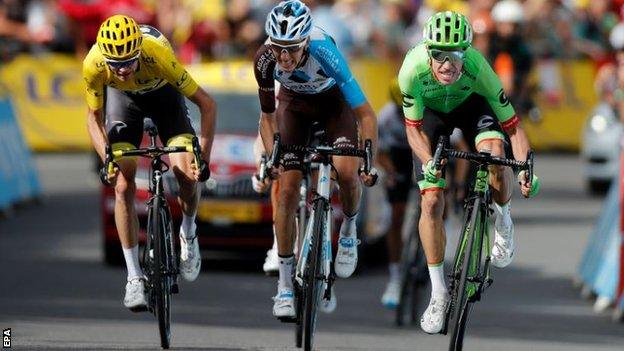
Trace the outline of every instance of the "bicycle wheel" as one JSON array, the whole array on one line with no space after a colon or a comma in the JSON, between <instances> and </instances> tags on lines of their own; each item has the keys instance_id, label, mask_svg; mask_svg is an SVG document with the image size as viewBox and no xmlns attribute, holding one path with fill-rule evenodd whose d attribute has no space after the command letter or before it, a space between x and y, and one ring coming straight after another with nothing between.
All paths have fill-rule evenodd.
<instances>
[{"instance_id":1,"label":"bicycle wheel","mask_svg":"<svg viewBox=\"0 0 624 351\"><path fill-rule=\"evenodd\" d=\"M303 300L305 299L304 294L304 288L297 282L294 283L295 288L295 292L296 302L295 300L296 308L295 342L297 348L301 348L303 339Z\"/></svg>"},{"instance_id":2,"label":"bicycle wheel","mask_svg":"<svg viewBox=\"0 0 624 351\"><path fill-rule=\"evenodd\" d=\"M411 312L413 303L415 300L414 296L416 287L415 275L417 252L418 252L419 240L412 234L407 237L407 239L403 246L401 258L401 288L399 300L396 310L395 322L397 326L402 326L404 323L404 319L407 312Z\"/></svg>"},{"instance_id":3,"label":"bicycle wheel","mask_svg":"<svg viewBox=\"0 0 624 351\"><path fill-rule=\"evenodd\" d=\"M401 289L399 299L399 303L395 311L396 315L395 324L399 326L403 325L407 316L409 316L409 323L414 324L417 320L418 295L417 293L420 286L425 285L428 280L428 274L426 262L420 241L418 228L420 216L420 194L414 191L410 191L402 229L402 236L406 238L402 246L401 257Z\"/></svg>"},{"instance_id":4,"label":"bicycle wheel","mask_svg":"<svg viewBox=\"0 0 624 351\"><path fill-rule=\"evenodd\" d=\"M457 248L458 252L453 268L453 278L454 280L450 313L450 325L451 337L449 347L449 351L461 351L463 347L463 339L470 310L469 296L468 295L471 288L468 279L470 273L474 274L474 266L479 263L474 256L472 251L475 244L475 237L481 229L481 199L477 198L474 202L470 216L470 221L465 224L462 233L462 238Z\"/></svg>"},{"instance_id":5,"label":"bicycle wheel","mask_svg":"<svg viewBox=\"0 0 624 351\"><path fill-rule=\"evenodd\" d=\"M312 239L310 247L310 252L306 264L306 272L304 275L305 285L303 313L304 333L304 350L308 351L312 350L314 333L316 325L317 313L317 308L321 297L323 284L318 280L321 273L321 252L322 237L325 226L325 209L328 205L324 199L320 199L315 203L314 212Z\"/></svg>"},{"instance_id":6,"label":"bicycle wheel","mask_svg":"<svg viewBox=\"0 0 624 351\"><path fill-rule=\"evenodd\" d=\"M151 221L152 235L154 239L154 265L152 286L154 291L155 312L158 322L162 349L168 349L170 345L170 307L171 295L169 269L169 245L166 238L169 225L162 198L157 196L153 198Z\"/></svg>"}]
</instances>

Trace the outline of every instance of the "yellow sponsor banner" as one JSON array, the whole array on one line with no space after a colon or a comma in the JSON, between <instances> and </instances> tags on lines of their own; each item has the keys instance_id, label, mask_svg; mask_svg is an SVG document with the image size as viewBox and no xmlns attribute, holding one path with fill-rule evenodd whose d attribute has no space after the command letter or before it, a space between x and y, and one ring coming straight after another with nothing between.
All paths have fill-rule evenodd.
<instances>
[{"instance_id":1,"label":"yellow sponsor banner","mask_svg":"<svg viewBox=\"0 0 624 351\"><path fill-rule=\"evenodd\" d=\"M538 63L532 74L532 79L538 87L538 92L533 96L541 114L541 118L534 120L523 118L523 126L527 133L533 148L537 150L559 150L578 151L580 147L581 136L585 121L598 102L598 98L594 90L595 66L591 61L550 61Z\"/></svg>"},{"instance_id":2,"label":"yellow sponsor banner","mask_svg":"<svg viewBox=\"0 0 624 351\"><path fill-rule=\"evenodd\" d=\"M86 128L86 107L82 77L82 63L72 56L57 54L39 56L22 55L0 68L0 81L7 89L13 101L17 117L25 138L32 150L42 151L90 150L91 145ZM594 79L594 71L591 62L571 62L548 64L540 63L533 73L532 78L540 88L535 100L543 116L538 122L524 118L523 124L534 148L538 150L553 149L579 150L580 135L584 122L597 100L591 85ZM228 91L253 94L257 93L252 63L248 61L230 61L190 65L188 70L198 83L210 90ZM398 68L386 62L372 59L360 59L349 62L351 69L375 111L379 111L389 100L388 83L396 76Z\"/></svg>"},{"instance_id":3,"label":"yellow sponsor banner","mask_svg":"<svg viewBox=\"0 0 624 351\"><path fill-rule=\"evenodd\" d=\"M86 105L82 80L82 70L81 63L72 56L56 54L33 57L28 55L21 55L0 69L0 80L9 92L15 108L17 117L24 137L31 149L39 151L51 151L84 150L90 148L90 141L86 128Z\"/></svg>"}]
</instances>

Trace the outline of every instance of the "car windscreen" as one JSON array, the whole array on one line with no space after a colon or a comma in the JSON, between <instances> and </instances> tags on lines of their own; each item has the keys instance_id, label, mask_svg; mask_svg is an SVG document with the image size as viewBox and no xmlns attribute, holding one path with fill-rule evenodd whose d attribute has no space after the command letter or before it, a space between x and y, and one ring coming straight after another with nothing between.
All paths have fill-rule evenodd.
<instances>
[{"instance_id":1,"label":"car windscreen","mask_svg":"<svg viewBox=\"0 0 624 351\"><path fill-rule=\"evenodd\" d=\"M216 132L221 133L252 134L256 134L258 130L258 123L260 111L259 100L257 94L226 92L210 91L209 93L216 102L217 108L217 115ZM200 121L199 109L196 105L187 100L187 105L194 130L199 131Z\"/></svg>"}]
</instances>

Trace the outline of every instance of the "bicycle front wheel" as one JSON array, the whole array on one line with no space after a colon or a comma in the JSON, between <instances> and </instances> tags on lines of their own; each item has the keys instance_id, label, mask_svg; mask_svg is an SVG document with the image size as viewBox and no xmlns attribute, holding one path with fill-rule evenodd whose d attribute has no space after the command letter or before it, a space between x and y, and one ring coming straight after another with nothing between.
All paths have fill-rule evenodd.
<instances>
[{"instance_id":1,"label":"bicycle front wheel","mask_svg":"<svg viewBox=\"0 0 624 351\"><path fill-rule=\"evenodd\" d=\"M303 315L304 331L304 350L308 351L312 350L314 334L317 320L317 308L321 298L323 284L321 282L321 267L322 261L321 257L322 251L321 247L323 234L326 225L325 220L326 206L329 206L324 199L319 199L315 204L314 211L312 239L310 250L306 264L304 279L306 283L304 294L304 311Z\"/></svg>"},{"instance_id":2,"label":"bicycle front wheel","mask_svg":"<svg viewBox=\"0 0 624 351\"><path fill-rule=\"evenodd\" d=\"M470 292L474 293L474 285L467 280L470 273L474 274L474 266L479 263L478 258L473 255L473 250L475 243L475 238L478 231L485 229L481 227L481 199L477 198L474 203L472 209L469 222L464 225L462 233L462 238L457 249L458 253L453 268L453 278L454 280L450 314L450 328L451 335L449 351L461 351L463 347L463 340L471 304L468 296Z\"/></svg>"},{"instance_id":3,"label":"bicycle front wheel","mask_svg":"<svg viewBox=\"0 0 624 351\"><path fill-rule=\"evenodd\" d=\"M168 225L168 219L162 198L156 196L153 200L150 217L151 221L152 235L154 239L154 263L153 276L154 280L152 283L155 306L155 312L158 322L162 349L168 349L170 346L170 317L171 285L169 273L169 245L166 239Z\"/></svg>"}]
</instances>

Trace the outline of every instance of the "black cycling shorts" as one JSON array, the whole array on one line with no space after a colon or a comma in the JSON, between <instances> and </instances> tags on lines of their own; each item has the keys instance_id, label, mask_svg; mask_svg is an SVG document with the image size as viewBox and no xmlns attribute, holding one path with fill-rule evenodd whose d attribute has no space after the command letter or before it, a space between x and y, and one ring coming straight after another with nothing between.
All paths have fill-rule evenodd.
<instances>
[{"instance_id":1,"label":"black cycling shorts","mask_svg":"<svg viewBox=\"0 0 624 351\"><path fill-rule=\"evenodd\" d=\"M110 145L121 142L130 143L136 147L140 146L143 135L143 119L147 117L151 118L157 127L161 142L166 145L170 138L182 134L195 134L189 118L184 96L177 90L168 84L156 90L141 94L137 94L107 87L105 108L107 133Z\"/></svg>"},{"instance_id":2,"label":"black cycling shorts","mask_svg":"<svg viewBox=\"0 0 624 351\"><path fill-rule=\"evenodd\" d=\"M282 86L279 90L278 97L279 103L276 113L278 128L281 138L281 143L289 145L309 145L311 138L310 132L313 122L319 122L320 128L326 132L324 138L327 143L335 148L357 148L359 144L358 140L357 121L354 113L347 103L338 87L333 87L326 91L316 94L302 94L296 93ZM285 170L302 170L304 153L285 153L283 157L283 165Z\"/></svg>"},{"instance_id":3,"label":"black cycling shorts","mask_svg":"<svg viewBox=\"0 0 624 351\"><path fill-rule=\"evenodd\" d=\"M495 114L487 101L483 96L477 94L473 94L452 111L448 113L439 112L426 107L425 106L422 127L430 142L431 153L433 156L439 137L443 135L450 139L450 136L455 128L459 128L462 132L465 139L472 151L476 151L476 139L478 135L486 135L499 133L503 135L506 157L513 158L508 135L503 130ZM417 172L418 181L423 179L422 172Z\"/></svg>"}]
</instances>

